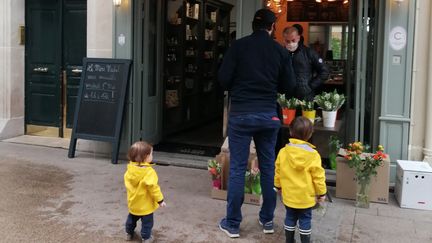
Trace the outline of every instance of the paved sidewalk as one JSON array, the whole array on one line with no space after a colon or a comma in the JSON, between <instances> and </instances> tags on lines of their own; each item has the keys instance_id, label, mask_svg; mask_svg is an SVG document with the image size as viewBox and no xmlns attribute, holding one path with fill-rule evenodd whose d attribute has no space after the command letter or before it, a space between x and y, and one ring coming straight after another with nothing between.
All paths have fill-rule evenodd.
<instances>
[{"instance_id":1,"label":"paved sidewalk","mask_svg":"<svg viewBox=\"0 0 432 243\"><path fill-rule=\"evenodd\" d=\"M127 212L125 190L123 184L123 175L126 164L111 165L109 158L98 157L94 154L78 152L75 159L67 159L67 150L55 148L0 142L0 237L2 242L124 242L123 226ZM241 226L241 238L233 240L227 238L217 227L219 220L224 216L226 202L209 198L210 178L206 170L167 166L154 166L158 172L162 189L168 206L155 212L154 242L284 242L283 223L284 209L279 201L276 213L276 232L272 235L263 235L257 221L258 207L251 205L243 205L244 219ZM398 208L392 194L389 204L372 204L371 209L356 209L353 201L334 198L334 203L328 203L325 215L314 214L313 225L313 242L432 242L432 211L423 211Z\"/></svg>"}]
</instances>

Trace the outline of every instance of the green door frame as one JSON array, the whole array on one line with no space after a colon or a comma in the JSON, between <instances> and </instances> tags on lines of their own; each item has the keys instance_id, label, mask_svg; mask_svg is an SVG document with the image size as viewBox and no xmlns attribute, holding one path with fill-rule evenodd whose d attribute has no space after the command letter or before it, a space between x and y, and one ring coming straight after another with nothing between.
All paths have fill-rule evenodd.
<instances>
[{"instance_id":1,"label":"green door frame","mask_svg":"<svg viewBox=\"0 0 432 243\"><path fill-rule=\"evenodd\" d=\"M163 1L153 0L134 0L134 62L133 101L134 105L133 110L133 119L134 123L133 127L132 140L145 140L152 143L157 143L162 139L162 86L161 77L162 73L161 69L162 55L162 49L163 23L164 14L157 14L163 12Z\"/></svg>"},{"instance_id":2,"label":"green door frame","mask_svg":"<svg viewBox=\"0 0 432 243\"><path fill-rule=\"evenodd\" d=\"M414 38L414 29L416 9L416 0L398 2L391 0L385 0L385 10L383 46L382 83L379 123L380 134L379 139L380 144L383 144L390 156L392 162L391 167L391 182L395 177L395 162L399 159L408 159L408 154L409 132L411 121L410 113L411 99L412 67L413 62ZM405 31L405 45L399 49L391 46L389 42L394 41L390 36L395 27L402 27Z\"/></svg>"},{"instance_id":3,"label":"green door frame","mask_svg":"<svg viewBox=\"0 0 432 243\"><path fill-rule=\"evenodd\" d=\"M26 24L25 67L25 123L31 125L36 125L57 127L61 127L61 104L60 99L61 89L61 62L62 58L61 54L61 1L56 0L46 1L44 5L35 0L27 0L25 6L26 10L25 17Z\"/></svg>"},{"instance_id":4,"label":"green door frame","mask_svg":"<svg viewBox=\"0 0 432 243\"><path fill-rule=\"evenodd\" d=\"M26 68L25 75L26 99L25 115L26 125L36 125L58 127L58 136L63 137L65 127L71 128L76 100L76 96L79 84L82 64L82 58L86 56L86 18L87 0L53 0L49 1L39 0L27 0L25 5L26 13L26 33L25 62ZM46 20L52 17L50 21Z\"/></svg>"}]
</instances>

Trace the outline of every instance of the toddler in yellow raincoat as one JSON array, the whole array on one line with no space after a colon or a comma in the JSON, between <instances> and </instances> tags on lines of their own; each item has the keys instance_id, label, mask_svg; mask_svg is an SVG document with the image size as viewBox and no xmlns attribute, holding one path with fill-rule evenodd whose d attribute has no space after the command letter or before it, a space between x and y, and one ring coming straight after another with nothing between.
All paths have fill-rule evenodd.
<instances>
[{"instance_id":1,"label":"toddler in yellow raincoat","mask_svg":"<svg viewBox=\"0 0 432 243\"><path fill-rule=\"evenodd\" d=\"M312 207L318 202L324 202L326 193L325 171L322 167L320 154L315 150L313 145L307 142L310 138L313 132L313 125L309 119L302 117L297 117L292 122L290 126L290 132L291 138L286 146L281 149L277 157L275 168L275 187L281 191L283 200L286 210L286 216L284 226L287 243L293 243L295 230L297 225L299 229L300 237L302 243L309 243L311 234Z\"/></svg>"},{"instance_id":2,"label":"toddler in yellow raincoat","mask_svg":"<svg viewBox=\"0 0 432 243\"><path fill-rule=\"evenodd\" d=\"M153 213L159 206L163 207L166 206L162 192L158 184L158 177L155 170L152 167L153 149L151 145L140 140L132 145L128 152L128 158L130 161L127 167L127 171L124 175L124 181L127 193L127 198L129 213L125 226L126 226L127 240L132 240L134 237L134 231L136 227L136 223L140 218L142 223L141 236L144 242L150 242L152 237L151 232L153 225Z\"/></svg>"}]
</instances>

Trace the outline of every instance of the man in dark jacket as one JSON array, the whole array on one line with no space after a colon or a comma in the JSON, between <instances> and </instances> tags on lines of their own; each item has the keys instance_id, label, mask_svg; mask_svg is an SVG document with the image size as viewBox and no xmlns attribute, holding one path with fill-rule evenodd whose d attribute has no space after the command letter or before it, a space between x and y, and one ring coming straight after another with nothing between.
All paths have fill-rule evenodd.
<instances>
[{"instance_id":1,"label":"man in dark jacket","mask_svg":"<svg viewBox=\"0 0 432 243\"><path fill-rule=\"evenodd\" d=\"M261 175L261 182L263 202L259 215L259 221L263 226L264 233L273 233L273 216L276 203L276 194L273 189L274 179L275 144L278 131L280 127L280 122L276 112L276 100L278 92L290 95L295 89L295 78L291 63L291 57L285 49L272 39L271 35L274 30L276 18L271 10L261 9L256 12L252 23L254 32L250 35L235 41L227 52L218 73L218 78L222 87L229 91L231 100L228 122L228 130L230 157L230 167L228 184L227 207L226 217L221 220L219 226L230 238L239 237L239 229L242 219L241 208L244 198L245 173L247 168L251 138L253 138L255 143Z\"/></svg>"},{"instance_id":2,"label":"man in dark jacket","mask_svg":"<svg viewBox=\"0 0 432 243\"><path fill-rule=\"evenodd\" d=\"M288 27L284 29L283 34L285 46L291 54L292 58L292 63L296 77L297 87L296 85L295 97L299 99L311 101L314 99L315 93L322 84L327 80L329 73L327 66L323 63L323 59L319 57L317 53L310 48L305 46L300 40L300 36L296 27Z\"/></svg>"}]
</instances>

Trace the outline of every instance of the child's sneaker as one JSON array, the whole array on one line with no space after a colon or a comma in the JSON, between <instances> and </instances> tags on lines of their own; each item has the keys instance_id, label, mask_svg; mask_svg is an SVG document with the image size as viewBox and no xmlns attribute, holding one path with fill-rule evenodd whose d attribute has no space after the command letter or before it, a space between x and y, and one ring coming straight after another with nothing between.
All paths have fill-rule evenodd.
<instances>
[{"instance_id":1,"label":"child's sneaker","mask_svg":"<svg viewBox=\"0 0 432 243\"><path fill-rule=\"evenodd\" d=\"M259 223L263 228L263 232L266 234L273 234L274 232L274 228L273 221L265 222L267 223L262 223L260 219L259 222Z\"/></svg>"},{"instance_id":2,"label":"child's sneaker","mask_svg":"<svg viewBox=\"0 0 432 243\"><path fill-rule=\"evenodd\" d=\"M236 238L240 237L239 230L240 229L235 229L231 227L228 226L225 218L223 219L222 219L219 225L219 228L224 232L231 238Z\"/></svg>"},{"instance_id":3,"label":"child's sneaker","mask_svg":"<svg viewBox=\"0 0 432 243\"><path fill-rule=\"evenodd\" d=\"M150 238L146 240L142 239L142 242L145 243L149 243L153 242L153 238L151 235Z\"/></svg>"},{"instance_id":4,"label":"child's sneaker","mask_svg":"<svg viewBox=\"0 0 432 243\"><path fill-rule=\"evenodd\" d=\"M131 233L127 233L126 237L126 241L132 241L134 238L134 233L130 234Z\"/></svg>"}]
</instances>

